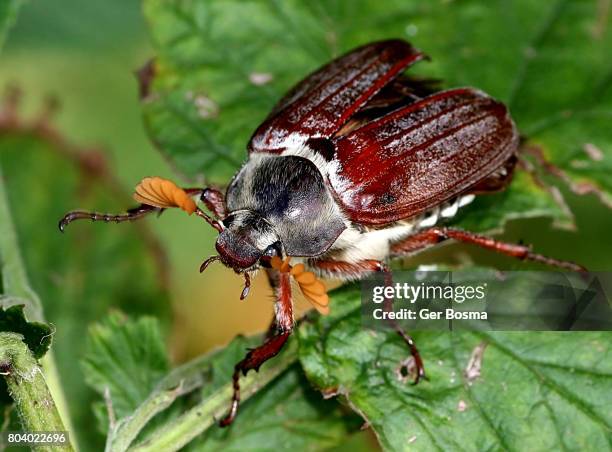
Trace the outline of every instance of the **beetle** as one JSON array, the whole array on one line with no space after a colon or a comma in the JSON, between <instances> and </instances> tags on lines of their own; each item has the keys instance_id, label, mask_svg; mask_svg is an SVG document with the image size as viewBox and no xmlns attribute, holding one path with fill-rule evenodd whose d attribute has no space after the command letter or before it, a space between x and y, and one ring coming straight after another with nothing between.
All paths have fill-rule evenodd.
<instances>
[{"instance_id":1,"label":"beetle","mask_svg":"<svg viewBox=\"0 0 612 452\"><path fill-rule=\"evenodd\" d=\"M294 321L289 267L285 258L292 257L301 267L322 277L356 280L373 273L381 273L390 281L387 259L413 254L448 239L466 242L517 258L535 261L574 271L583 271L579 265L533 253L529 247L505 242L441 225L477 195L502 190L511 181L519 150L519 133L505 105L473 87L437 91L430 83L401 75L407 67L428 57L404 40L394 39L365 44L339 57L307 76L281 99L248 142L248 158L223 193L213 188L183 190L154 180L140 187L136 197L143 204L121 216L77 211L69 212L60 222L61 231L70 222L80 218L119 222L133 220L175 205L195 213L220 232L216 241L217 254L203 262L201 272L216 259L246 278L241 298L247 295L252 273L263 267L276 294L274 331L261 346L249 351L235 367L233 375L234 394L228 415L220 423L228 426L236 415L240 400L239 376L257 368L280 351L292 332ZM414 384L426 376L422 360L411 337L397 327L410 348L416 369ZM197 197L213 216L185 200Z\"/></svg>"}]
</instances>

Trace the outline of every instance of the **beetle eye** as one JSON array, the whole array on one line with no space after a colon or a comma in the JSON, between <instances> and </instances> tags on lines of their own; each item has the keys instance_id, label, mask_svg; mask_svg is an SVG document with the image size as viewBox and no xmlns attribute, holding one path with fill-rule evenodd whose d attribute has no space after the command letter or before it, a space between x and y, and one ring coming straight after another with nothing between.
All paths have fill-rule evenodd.
<instances>
[{"instance_id":1,"label":"beetle eye","mask_svg":"<svg viewBox=\"0 0 612 452\"><path fill-rule=\"evenodd\" d=\"M266 248L263 254L266 256L270 257L277 256L281 257L281 249L280 242L277 241Z\"/></svg>"}]
</instances>

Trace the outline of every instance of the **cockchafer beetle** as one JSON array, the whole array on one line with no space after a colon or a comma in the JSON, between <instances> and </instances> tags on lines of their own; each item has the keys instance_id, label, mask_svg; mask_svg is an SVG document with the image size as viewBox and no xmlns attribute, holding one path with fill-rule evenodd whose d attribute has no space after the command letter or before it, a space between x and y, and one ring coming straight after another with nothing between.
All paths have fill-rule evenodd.
<instances>
[{"instance_id":1,"label":"cockchafer beetle","mask_svg":"<svg viewBox=\"0 0 612 452\"><path fill-rule=\"evenodd\" d=\"M448 239L469 243L520 259L526 259L574 271L583 271L582 266L533 253L527 246L506 243L488 237L439 225L477 195L503 189L512 178L519 146L519 133L505 106L477 89L462 88L436 92L430 83L401 75L406 68L427 56L403 40L389 40L363 45L337 58L305 78L278 102L266 120L257 128L248 144L248 158L224 193L214 188L182 189L159 178L145 179L137 188L136 199L143 204L123 215L113 215L73 211L60 220L60 230L76 218L119 222L139 219L147 214L176 206L202 217L220 233L215 243L218 254L202 263L201 272L215 259L246 277L242 298L247 295L252 272L263 267L276 293L274 333L236 365L233 377L234 395L229 414L220 423L229 425L237 414L240 398L239 376L257 368L281 351L295 324L289 276L299 275L312 286L299 286L321 312L327 311L327 296L316 283L316 275L354 281L374 272L383 272L389 281L388 258L409 255ZM416 369L415 383L425 376L423 363L411 337L398 328L411 350ZM214 217L196 207L193 197L198 197ZM288 256L298 265L290 267Z\"/></svg>"}]
</instances>

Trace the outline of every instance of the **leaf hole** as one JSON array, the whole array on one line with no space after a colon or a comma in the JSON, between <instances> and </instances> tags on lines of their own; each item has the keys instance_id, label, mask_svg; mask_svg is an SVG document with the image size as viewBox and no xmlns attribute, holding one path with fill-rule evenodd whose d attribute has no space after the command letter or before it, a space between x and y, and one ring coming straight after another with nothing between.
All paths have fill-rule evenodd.
<instances>
[{"instance_id":1,"label":"leaf hole","mask_svg":"<svg viewBox=\"0 0 612 452\"><path fill-rule=\"evenodd\" d=\"M413 357L411 356L406 359L400 362L396 370L396 376L398 380L403 383L407 383L410 380L415 377L417 371L415 362Z\"/></svg>"}]
</instances>

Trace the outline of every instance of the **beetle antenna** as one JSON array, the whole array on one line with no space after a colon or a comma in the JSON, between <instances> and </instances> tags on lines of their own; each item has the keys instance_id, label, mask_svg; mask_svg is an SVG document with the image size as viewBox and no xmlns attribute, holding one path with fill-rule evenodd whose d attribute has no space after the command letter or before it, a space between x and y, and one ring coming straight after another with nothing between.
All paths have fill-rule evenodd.
<instances>
[{"instance_id":1,"label":"beetle antenna","mask_svg":"<svg viewBox=\"0 0 612 452\"><path fill-rule=\"evenodd\" d=\"M209 224L219 232L221 232L224 228L222 222L214 219L208 215L199 208L197 208L195 212L198 216L202 218Z\"/></svg>"},{"instance_id":2,"label":"beetle antenna","mask_svg":"<svg viewBox=\"0 0 612 452\"><path fill-rule=\"evenodd\" d=\"M212 262L220 260L220 256L215 255L210 257L203 262L200 267L200 273L204 272L206 269Z\"/></svg>"},{"instance_id":3,"label":"beetle antenna","mask_svg":"<svg viewBox=\"0 0 612 452\"><path fill-rule=\"evenodd\" d=\"M242 291L240 298L240 300L244 300L248 295L250 291L250 287L251 283L249 274L245 271L243 274L245 281L245 285Z\"/></svg>"}]
</instances>

